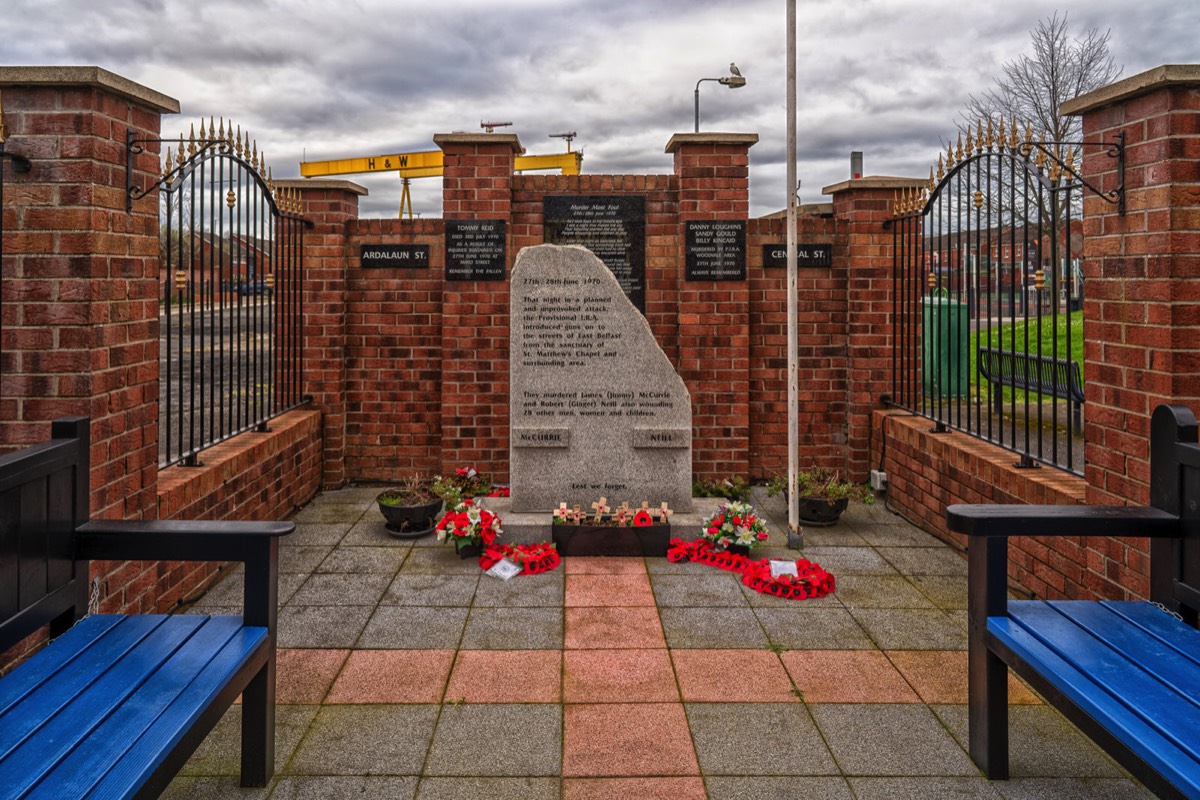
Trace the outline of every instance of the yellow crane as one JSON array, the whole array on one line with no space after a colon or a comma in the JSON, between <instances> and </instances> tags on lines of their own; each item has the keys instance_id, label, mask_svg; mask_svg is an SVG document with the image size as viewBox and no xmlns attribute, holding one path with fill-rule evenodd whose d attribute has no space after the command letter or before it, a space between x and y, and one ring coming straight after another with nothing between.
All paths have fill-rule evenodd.
<instances>
[{"instance_id":1,"label":"yellow crane","mask_svg":"<svg viewBox=\"0 0 1200 800\"><path fill-rule=\"evenodd\" d=\"M409 186L411 178L440 177L443 173L443 151L437 150L405 153L399 153L300 163L301 175L305 178L381 172L397 172L402 179L401 218L406 212L409 219L413 216ZM515 157L514 169L518 172L524 171L558 169L564 175L580 174L583 153L579 151L571 152L569 139L567 153L541 155L521 155ZM565 138L562 134L555 137Z\"/></svg>"}]
</instances>

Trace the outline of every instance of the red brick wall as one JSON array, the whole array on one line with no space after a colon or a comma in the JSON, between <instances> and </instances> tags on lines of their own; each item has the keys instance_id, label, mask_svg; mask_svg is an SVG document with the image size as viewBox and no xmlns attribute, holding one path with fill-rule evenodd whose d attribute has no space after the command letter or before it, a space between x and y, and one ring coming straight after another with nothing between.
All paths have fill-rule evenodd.
<instances>
[{"instance_id":1,"label":"red brick wall","mask_svg":"<svg viewBox=\"0 0 1200 800\"><path fill-rule=\"evenodd\" d=\"M125 212L125 139L129 130L142 137L158 137L161 106L140 103L94 82L71 86L11 83L11 70L0 76L8 150L31 159L31 172L16 175L5 161L3 330L0 398L0 441L11 448L48 439L53 418L81 414L92 418L92 516L98 518L153 518L155 509L158 312L157 204L152 197L134 203L133 212ZM151 144L134 161L136 179L144 186L158 173L158 145Z\"/></svg>"},{"instance_id":2,"label":"red brick wall","mask_svg":"<svg viewBox=\"0 0 1200 800\"><path fill-rule=\"evenodd\" d=\"M505 281L448 281L443 283L441 299L441 371L440 412L441 443L436 452L443 472L468 463L498 480L507 480L508 418L509 284L507 278L516 256L512 245L513 165L519 146L516 135L456 134L434 137L444 153L443 218L504 220L508 239Z\"/></svg>"},{"instance_id":3,"label":"red brick wall","mask_svg":"<svg viewBox=\"0 0 1200 800\"><path fill-rule=\"evenodd\" d=\"M846 225L835 218L806 216L798 219L798 241L803 244L831 244L834 255L834 268L798 268L798 317L799 457L802 467L816 465L840 469L845 467L846 402ZM748 228L750 345L749 350L749 373L750 475L756 479L786 474L788 466L787 449L787 269L762 267L762 245L786 243L786 218L775 217L751 220Z\"/></svg>"},{"instance_id":4,"label":"red brick wall","mask_svg":"<svg viewBox=\"0 0 1200 800\"><path fill-rule=\"evenodd\" d=\"M443 337L444 255L442 220L360 220L349 225L345 355L346 473L357 480L385 481L415 473L431 475L443 470L441 396L443 387L442 360ZM425 268L361 268L360 253L362 244L416 243L429 246L431 263Z\"/></svg>"},{"instance_id":5,"label":"red brick wall","mask_svg":"<svg viewBox=\"0 0 1200 800\"><path fill-rule=\"evenodd\" d=\"M675 135L667 148L674 153L674 170L679 182L678 244L675 256L678 286L675 301L678 317L678 354L676 366L692 397L693 472L698 476L717 479L750 474L750 281L685 280L685 223L694 220L747 220L748 211L749 142L722 142L719 134Z\"/></svg>"},{"instance_id":6,"label":"red brick wall","mask_svg":"<svg viewBox=\"0 0 1200 800\"><path fill-rule=\"evenodd\" d=\"M331 240L319 246L332 254L342 250L345 258L343 356L345 396L322 392L345 416L345 479L387 482L411 473L434 474L469 462L502 481L507 475L508 282L446 282L442 220L348 220L343 245ZM693 197L693 218L744 218L746 211L746 144L735 153L705 154L703 158L738 162L732 172L705 163L695 175L515 175L512 180L510 209L489 205L480 214L508 220L509 267L519 249L544 240L543 199L552 194L636 195L646 197L646 316L661 347L685 377L694 398L695 474L706 477L768 477L786 470L786 404L781 388L786 374L786 270L762 266L762 244L785 242L784 220L749 220L747 228L748 281L684 281L682 197ZM847 374L843 366L847 350L845 225L828 218L806 217L800 221L802 242L834 245L835 267L802 269L800 286L802 454L806 462L845 468ZM359 255L363 244L421 243L431 247L429 268L361 268ZM475 161L458 157L459 170L446 190L448 206L474 197L461 166ZM484 158L482 187L493 187L495 163ZM338 317L332 306L321 310L322 325ZM313 182L303 193L323 191ZM445 432L448 419L460 432ZM731 192L741 199L716 198ZM740 335L726 335L732 325Z\"/></svg>"},{"instance_id":7,"label":"red brick wall","mask_svg":"<svg viewBox=\"0 0 1200 800\"><path fill-rule=\"evenodd\" d=\"M1182 403L1200 411L1200 239L1197 191L1200 179L1200 95L1194 85L1158 85L1082 111L1085 142L1096 144L1111 141L1118 132L1125 135L1126 214L1091 192L1085 196L1085 305L1086 469L1091 503L1147 502L1149 481L1148 448L1149 417L1154 407L1163 402ZM1105 192L1119 185L1116 164L1098 145L1086 148L1082 171Z\"/></svg>"},{"instance_id":8,"label":"red brick wall","mask_svg":"<svg viewBox=\"0 0 1200 800\"><path fill-rule=\"evenodd\" d=\"M1008 503L1083 504L1088 491L1083 479L1055 469L1017 470L1013 453L961 433L931 434L929 420L897 412L876 412L873 416L874 427L872 466L881 466L888 475L887 503L917 525L964 550L966 537L946 531L945 507L957 503ZM1085 537L1020 537L1010 540L1009 576L1015 586L1041 597L1081 599L1131 599L1147 597L1149 564L1145 539Z\"/></svg>"}]
</instances>

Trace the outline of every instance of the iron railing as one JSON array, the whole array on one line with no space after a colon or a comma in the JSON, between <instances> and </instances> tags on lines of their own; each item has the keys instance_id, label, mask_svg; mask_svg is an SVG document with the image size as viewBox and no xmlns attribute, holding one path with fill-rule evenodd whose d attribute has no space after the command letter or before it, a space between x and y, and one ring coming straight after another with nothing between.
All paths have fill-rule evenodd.
<instances>
[{"instance_id":1,"label":"iron railing","mask_svg":"<svg viewBox=\"0 0 1200 800\"><path fill-rule=\"evenodd\" d=\"M947 147L926 185L898 193L892 223L894 252L893 271L892 403L934 421L936 433L954 429L988 440L1017 454L1020 468L1048 464L1082 475L1082 417L1068 377L1080 370L1082 355L1082 193L1086 188L1123 207L1123 186L1103 194L1082 179L1074 166L1084 144L1034 140L1028 127L1020 139L1015 121L1009 129L988 119ZM1103 145L1123 172L1123 141ZM1002 361L1004 369L987 368Z\"/></svg>"},{"instance_id":2,"label":"iron railing","mask_svg":"<svg viewBox=\"0 0 1200 800\"><path fill-rule=\"evenodd\" d=\"M128 182L129 203L159 187L161 287L160 304L159 464L198 465L202 449L249 430L266 431L269 419L306 402L302 394L302 237L306 226L296 194L276 186L249 135L209 120L207 129L179 141L129 138L129 163L147 141L170 141L162 174L148 189L135 188L131 167Z\"/></svg>"}]
</instances>

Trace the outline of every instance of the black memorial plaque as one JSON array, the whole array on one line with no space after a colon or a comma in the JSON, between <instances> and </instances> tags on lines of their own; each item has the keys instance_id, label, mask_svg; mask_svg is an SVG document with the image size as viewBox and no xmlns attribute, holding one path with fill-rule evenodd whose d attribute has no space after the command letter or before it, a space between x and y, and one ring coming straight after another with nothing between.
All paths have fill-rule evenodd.
<instances>
[{"instance_id":1,"label":"black memorial plaque","mask_svg":"<svg viewBox=\"0 0 1200 800\"><path fill-rule=\"evenodd\" d=\"M797 266L807 268L818 267L832 267L832 249L830 244L803 244L797 243ZM763 244L763 261L764 267L779 267L786 268L787 260L786 243L779 244Z\"/></svg>"},{"instance_id":2,"label":"black memorial plaque","mask_svg":"<svg viewBox=\"0 0 1200 800\"><path fill-rule=\"evenodd\" d=\"M430 263L430 249L428 245L410 244L381 245L376 244L363 244L360 250L360 264L362 268L380 268L415 267L428 268Z\"/></svg>"},{"instance_id":3,"label":"black memorial plaque","mask_svg":"<svg viewBox=\"0 0 1200 800\"><path fill-rule=\"evenodd\" d=\"M574 244L584 246L596 255L614 275L627 297L644 314L645 308L645 196L629 196L581 195L577 196L545 196L544 203L544 243L561 245Z\"/></svg>"},{"instance_id":4,"label":"black memorial plaque","mask_svg":"<svg viewBox=\"0 0 1200 800\"><path fill-rule=\"evenodd\" d=\"M504 280L506 261L506 224L504 220L445 220L446 280Z\"/></svg>"},{"instance_id":5,"label":"black memorial plaque","mask_svg":"<svg viewBox=\"0 0 1200 800\"><path fill-rule=\"evenodd\" d=\"M745 244L746 238L746 224L744 220L692 220L685 223L685 279L690 280L742 280L747 277Z\"/></svg>"}]
</instances>

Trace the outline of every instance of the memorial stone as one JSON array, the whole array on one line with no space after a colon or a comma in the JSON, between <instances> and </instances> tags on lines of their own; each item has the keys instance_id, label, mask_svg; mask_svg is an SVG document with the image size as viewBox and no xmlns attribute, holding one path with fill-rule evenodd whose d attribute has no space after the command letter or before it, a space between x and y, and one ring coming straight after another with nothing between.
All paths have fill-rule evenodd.
<instances>
[{"instance_id":1,"label":"memorial stone","mask_svg":"<svg viewBox=\"0 0 1200 800\"><path fill-rule=\"evenodd\" d=\"M588 509L602 495L615 505L665 502L679 511L691 511L691 403L687 388L657 343L645 319L630 302L614 274L591 252L580 246L542 245L521 250L512 273L510 329L510 480L513 511L550 511L564 503Z\"/></svg>"}]
</instances>

